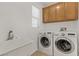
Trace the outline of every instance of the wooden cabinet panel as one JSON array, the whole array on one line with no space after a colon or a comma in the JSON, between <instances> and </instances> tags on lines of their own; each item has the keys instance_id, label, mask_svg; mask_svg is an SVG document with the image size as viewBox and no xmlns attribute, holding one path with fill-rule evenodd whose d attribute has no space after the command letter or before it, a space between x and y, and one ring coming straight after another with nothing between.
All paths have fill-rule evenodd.
<instances>
[{"instance_id":1,"label":"wooden cabinet panel","mask_svg":"<svg viewBox=\"0 0 79 59\"><path fill-rule=\"evenodd\" d=\"M57 21L55 20L56 18L56 7L57 6L54 5L50 6L50 7L49 11L50 9L49 15L50 13L49 20L50 18L50 22Z\"/></svg>"},{"instance_id":2,"label":"wooden cabinet panel","mask_svg":"<svg viewBox=\"0 0 79 59\"><path fill-rule=\"evenodd\" d=\"M56 15L55 18L56 16L56 21L63 21L64 19L64 3L60 3L56 5Z\"/></svg>"},{"instance_id":3,"label":"wooden cabinet panel","mask_svg":"<svg viewBox=\"0 0 79 59\"><path fill-rule=\"evenodd\" d=\"M78 13L78 9L77 5L78 7L77 3L73 2L69 2L65 3L65 19L68 20L76 20L78 18L78 14L77 16Z\"/></svg>"},{"instance_id":4,"label":"wooden cabinet panel","mask_svg":"<svg viewBox=\"0 0 79 59\"><path fill-rule=\"evenodd\" d=\"M48 22L49 18L49 8L47 7L45 8L43 8L43 22Z\"/></svg>"},{"instance_id":5,"label":"wooden cabinet panel","mask_svg":"<svg viewBox=\"0 0 79 59\"><path fill-rule=\"evenodd\" d=\"M78 3L76 2L65 2L61 3L58 3L54 5L53 5L43 8L43 22L47 23L52 22L57 22L64 21L77 20L78 18Z\"/></svg>"},{"instance_id":6,"label":"wooden cabinet panel","mask_svg":"<svg viewBox=\"0 0 79 59\"><path fill-rule=\"evenodd\" d=\"M77 2L65 2L65 7L75 7L77 4Z\"/></svg>"}]
</instances>

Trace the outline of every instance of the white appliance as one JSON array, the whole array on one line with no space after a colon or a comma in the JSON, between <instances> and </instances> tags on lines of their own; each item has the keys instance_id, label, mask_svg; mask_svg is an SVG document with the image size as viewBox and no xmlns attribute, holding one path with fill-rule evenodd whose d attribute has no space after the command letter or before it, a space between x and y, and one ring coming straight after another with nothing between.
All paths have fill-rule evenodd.
<instances>
[{"instance_id":1,"label":"white appliance","mask_svg":"<svg viewBox=\"0 0 79 59\"><path fill-rule=\"evenodd\" d=\"M55 33L54 36L54 55L57 56L77 56L77 34L73 32L57 32L59 33Z\"/></svg>"},{"instance_id":2,"label":"white appliance","mask_svg":"<svg viewBox=\"0 0 79 59\"><path fill-rule=\"evenodd\" d=\"M38 46L39 51L40 51L50 56L54 55L53 54L54 49L53 48L53 33L51 32L43 32L39 34L39 42L38 40L39 44L39 48Z\"/></svg>"}]
</instances>

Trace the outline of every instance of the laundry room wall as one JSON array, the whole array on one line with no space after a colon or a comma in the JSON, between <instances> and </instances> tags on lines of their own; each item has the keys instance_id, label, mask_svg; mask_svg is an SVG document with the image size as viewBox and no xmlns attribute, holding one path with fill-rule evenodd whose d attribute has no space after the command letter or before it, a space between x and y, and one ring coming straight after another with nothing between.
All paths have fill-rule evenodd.
<instances>
[{"instance_id":1,"label":"laundry room wall","mask_svg":"<svg viewBox=\"0 0 79 59\"><path fill-rule=\"evenodd\" d=\"M19 2L14 3L16 2L12 3L11 2L9 3L10 2L5 3L1 2L0 5L0 25L1 23L0 27L3 27L1 28L0 29L0 42L3 42L3 44L0 43L1 44L0 49L0 51L3 50L1 51L5 53L1 54L1 55L5 56L9 55L7 56L12 56L16 55L14 56L19 55L30 55L37 50L37 47L33 44L35 43L33 39L33 36L37 36L35 35L34 34L32 27L32 17L31 19L32 15L32 3L27 2L29 3L19 3L21 2L17 3ZM9 30L13 30L15 36L14 37L16 38L10 41L6 41L8 34ZM22 43L18 45L17 43ZM8 50L11 49L10 51ZM5 44L4 42L5 40ZM24 40L24 44L23 42ZM16 50L15 48L16 46ZM25 45L22 45L23 44ZM21 45L23 46L20 46ZM7 52L4 52L5 51Z\"/></svg>"},{"instance_id":2,"label":"laundry room wall","mask_svg":"<svg viewBox=\"0 0 79 59\"><path fill-rule=\"evenodd\" d=\"M34 28L34 27L32 27L32 19L31 20L28 19L26 20L27 22L26 25L28 26L29 25L31 26L31 28L29 28L27 27L28 30L28 34L30 34L30 37L28 36L31 39L25 38L29 40L32 40L33 42L27 44L27 45L25 45L23 47L19 47L19 48L15 49L5 54L3 54L5 56L7 55L7 56L14 55L16 56L16 55L30 55L38 49L38 44L37 43L38 43L38 33L40 32L40 30L42 30L42 25L41 25L42 22L41 22L41 20L38 20L38 23L40 23L38 24L38 27L36 27ZM31 8L30 8L30 4L28 3L28 5L25 5L25 6L21 6L25 8L26 6L27 12L26 12L27 14L26 15L28 15L28 18L31 18L32 14L31 15L28 15L30 12L32 12L32 5L36 6L40 10L40 13L41 13L42 10L41 10L41 7L42 5L40 3L32 3ZM40 14L40 19L41 19L42 17L41 17L41 14ZM12 27L9 28L14 29ZM13 19L15 19L14 17ZM28 21L30 21L28 22ZM28 24L28 23L30 23ZM13 24L12 25L13 26ZM28 9L27 8L28 8ZM22 10L22 9L21 9ZM23 11L22 11L23 12ZM23 16L24 17L24 16ZM26 18L27 18L27 17ZM19 19L18 19L19 20ZM14 22L15 23L15 22ZM15 26L16 27L16 26ZM18 29L18 28L17 29Z\"/></svg>"},{"instance_id":3,"label":"laundry room wall","mask_svg":"<svg viewBox=\"0 0 79 59\"><path fill-rule=\"evenodd\" d=\"M77 32L77 25L78 21L71 21L69 22L58 22L60 23L56 22L58 23L53 23L43 24L44 30L45 31L46 31L59 32L62 27L66 27L68 32L69 31L72 32L70 31Z\"/></svg>"}]
</instances>

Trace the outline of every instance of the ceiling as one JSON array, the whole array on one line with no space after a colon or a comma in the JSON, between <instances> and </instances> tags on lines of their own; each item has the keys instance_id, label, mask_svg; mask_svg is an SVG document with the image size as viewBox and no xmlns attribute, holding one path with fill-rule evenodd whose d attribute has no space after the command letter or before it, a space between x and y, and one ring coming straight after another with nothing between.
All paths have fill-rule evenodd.
<instances>
[{"instance_id":1,"label":"ceiling","mask_svg":"<svg viewBox=\"0 0 79 59\"><path fill-rule=\"evenodd\" d=\"M56 2L40 2L43 6L43 7L53 4L58 3Z\"/></svg>"},{"instance_id":2,"label":"ceiling","mask_svg":"<svg viewBox=\"0 0 79 59\"><path fill-rule=\"evenodd\" d=\"M55 3L53 2L40 2L44 5L48 5L46 4Z\"/></svg>"}]
</instances>

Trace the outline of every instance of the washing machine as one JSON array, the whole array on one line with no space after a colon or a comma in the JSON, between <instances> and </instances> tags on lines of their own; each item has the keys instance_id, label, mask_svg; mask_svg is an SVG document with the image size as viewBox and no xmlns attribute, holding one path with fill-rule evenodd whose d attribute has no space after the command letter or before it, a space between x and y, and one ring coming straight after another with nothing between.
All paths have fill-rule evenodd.
<instances>
[{"instance_id":1,"label":"washing machine","mask_svg":"<svg viewBox=\"0 0 79 59\"><path fill-rule=\"evenodd\" d=\"M53 48L53 33L51 32L41 32L39 35L39 43L38 50L44 53L49 56L52 56L53 54L54 49Z\"/></svg>"},{"instance_id":2,"label":"washing machine","mask_svg":"<svg viewBox=\"0 0 79 59\"><path fill-rule=\"evenodd\" d=\"M77 34L74 32L57 32L59 33L55 33L54 36L54 55L57 56L77 56Z\"/></svg>"}]
</instances>

